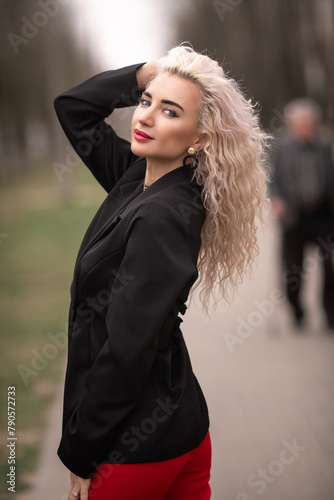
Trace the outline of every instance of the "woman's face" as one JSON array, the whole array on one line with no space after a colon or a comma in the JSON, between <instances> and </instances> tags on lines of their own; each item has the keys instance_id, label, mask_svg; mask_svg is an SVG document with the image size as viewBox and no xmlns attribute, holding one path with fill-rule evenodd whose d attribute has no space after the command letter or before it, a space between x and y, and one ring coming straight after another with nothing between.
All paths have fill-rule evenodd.
<instances>
[{"instance_id":1,"label":"woman's face","mask_svg":"<svg viewBox=\"0 0 334 500\"><path fill-rule=\"evenodd\" d=\"M195 84L176 75L162 74L155 78L143 93L140 102L133 115L131 130L132 137L131 148L134 154L147 158L149 164L167 167L171 169L181 166L189 147L200 147L200 135L197 130L199 105L200 105L200 94Z\"/></svg>"}]
</instances>

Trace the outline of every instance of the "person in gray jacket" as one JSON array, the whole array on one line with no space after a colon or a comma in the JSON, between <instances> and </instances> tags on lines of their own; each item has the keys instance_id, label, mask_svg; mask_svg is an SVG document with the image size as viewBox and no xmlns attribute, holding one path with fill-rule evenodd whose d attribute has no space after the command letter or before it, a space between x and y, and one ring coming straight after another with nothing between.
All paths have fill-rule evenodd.
<instances>
[{"instance_id":1,"label":"person in gray jacket","mask_svg":"<svg viewBox=\"0 0 334 500\"><path fill-rule=\"evenodd\" d=\"M305 313L301 300L301 292L304 274L303 262L307 245L312 244L317 245L317 260L323 264L323 281L322 302L329 329L334 330L334 281L333 258L334 198L334 174L333 153L331 144L320 132L319 127L321 116L320 107L311 99L298 99L288 104L285 110L287 129L278 142L273 161L274 169L273 182L271 186L272 208L273 214L279 217L282 230L282 255L284 267L283 280L286 286L287 297L292 307L293 316L297 327L304 325Z\"/></svg>"}]
</instances>

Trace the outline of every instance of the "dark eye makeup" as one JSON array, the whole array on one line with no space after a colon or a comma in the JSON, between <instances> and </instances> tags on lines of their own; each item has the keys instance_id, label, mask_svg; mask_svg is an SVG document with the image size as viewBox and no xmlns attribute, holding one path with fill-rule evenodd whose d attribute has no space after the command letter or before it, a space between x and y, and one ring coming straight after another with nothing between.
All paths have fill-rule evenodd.
<instances>
[{"instance_id":1,"label":"dark eye makeup","mask_svg":"<svg viewBox=\"0 0 334 500\"><path fill-rule=\"evenodd\" d=\"M145 107L149 107L151 105L151 101L150 100L145 98L146 97L140 97L138 100L138 105L141 105ZM165 111L168 117L177 117L179 116L173 109L169 108L163 108L163 111ZM169 103L173 105L175 104L169 101L163 100L162 103Z\"/></svg>"}]
</instances>

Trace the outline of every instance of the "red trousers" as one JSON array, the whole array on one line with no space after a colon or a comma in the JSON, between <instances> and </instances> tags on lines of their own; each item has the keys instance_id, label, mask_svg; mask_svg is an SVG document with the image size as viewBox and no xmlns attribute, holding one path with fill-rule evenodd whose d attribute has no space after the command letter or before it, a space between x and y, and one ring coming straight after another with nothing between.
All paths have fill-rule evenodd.
<instances>
[{"instance_id":1,"label":"red trousers","mask_svg":"<svg viewBox=\"0 0 334 500\"><path fill-rule=\"evenodd\" d=\"M211 496L211 489L209 484L211 463L211 444L209 431L202 443L195 449L179 457L160 462L136 464L105 464L98 467L92 479L88 500L209 500Z\"/></svg>"}]
</instances>

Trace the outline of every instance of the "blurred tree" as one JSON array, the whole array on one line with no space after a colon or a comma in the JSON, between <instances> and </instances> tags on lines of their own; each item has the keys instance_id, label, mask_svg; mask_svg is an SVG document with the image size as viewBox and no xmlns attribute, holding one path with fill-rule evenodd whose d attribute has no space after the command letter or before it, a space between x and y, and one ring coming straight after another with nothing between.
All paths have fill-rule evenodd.
<instances>
[{"instance_id":1,"label":"blurred tree","mask_svg":"<svg viewBox=\"0 0 334 500\"><path fill-rule=\"evenodd\" d=\"M333 0L246 0L193 0L186 5L179 16L177 36L179 40L191 42L196 50L201 51L207 49L208 53L224 64L225 71L239 82L248 95L260 103L264 126L275 132L283 125L282 111L285 104L293 98L307 96L316 99L324 110L325 119L333 122L334 102L334 60L333 56L334 10Z\"/></svg>"},{"instance_id":2,"label":"blurred tree","mask_svg":"<svg viewBox=\"0 0 334 500\"><path fill-rule=\"evenodd\" d=\"M53 99L58 94L92 75L94 69L87 48L77 46L73 26L73 10L63 2L59 3L55 0L0 0L0 28L2 35L2 42L0 46L0 153L1 162L0 177L9 176L15 173L21 174L39 164L36 158L43 156L51 165L52 160L64 158L66 154L66 140L56 121L53 105Z\"/></svg>"}]
</instances>

